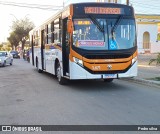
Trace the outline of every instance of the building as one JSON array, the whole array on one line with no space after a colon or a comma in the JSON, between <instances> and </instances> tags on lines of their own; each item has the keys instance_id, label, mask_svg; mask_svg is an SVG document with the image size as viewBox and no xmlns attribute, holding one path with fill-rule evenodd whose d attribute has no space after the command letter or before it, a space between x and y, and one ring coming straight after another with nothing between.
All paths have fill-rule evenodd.
<instances>
[{"instance_id":1,"label":"building","mask_svg":"<svg viewBox=\"0 0 160 134\"><path fill-rule=\"evenodd\" d=\"M136 14L137 30L137 39L138 49L139 53L155 53L160 52L160 15L150 15L140 14Z\"/></svg>"}]
</instances>

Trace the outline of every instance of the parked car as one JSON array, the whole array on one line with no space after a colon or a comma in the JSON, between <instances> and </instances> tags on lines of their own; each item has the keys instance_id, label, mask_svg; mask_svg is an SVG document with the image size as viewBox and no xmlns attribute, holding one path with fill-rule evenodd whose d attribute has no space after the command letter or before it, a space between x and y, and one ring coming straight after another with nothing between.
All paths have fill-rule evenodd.
<instances>
[{"instance_id":1,"label":"parked car","mask_svg":"<svg viewBox=\"0 0 160 134\"><path fill-rule=\"evenodd\" d=\"M23 55L23 59L29 62L30 62L30 50L24 50Z\"/></svg>"},{"instance_id":2,"label":"parked car","mask_svg":"<svg viewBox=\"0 0 160 134\"><path fill-rule=\"evenodd\" d=\"M18 51L11 50L13 51L9 52L13 55L13 58L20 58L20 55Z\"/></svg>"},{"instance_id":3,"label":"parked car","mask_svg":"<svg viewBox=\"0 0 160 134\"><path fill-rule=\"evenodd\" d=\"M12 54L11 54L6 51L0 51L0 66L6 66L8 64L12 65L13 63L13 58Z\"/></svg>"}]
</instances>

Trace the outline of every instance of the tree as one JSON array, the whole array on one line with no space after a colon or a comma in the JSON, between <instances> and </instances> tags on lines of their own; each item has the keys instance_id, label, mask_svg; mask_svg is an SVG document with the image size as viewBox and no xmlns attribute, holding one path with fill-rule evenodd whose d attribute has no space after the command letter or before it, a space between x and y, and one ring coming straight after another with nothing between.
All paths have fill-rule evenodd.
<instances>
[{"instance_id":1,"label":"tree","mask_svg":"<svg viewBox=\"0 0 160 134\"><path fill-rule=\"evenodd\" d=\"M18 36L15 32L11 32L10 35L11 36L6 39L10 42L10 43L12 47L13 50L14 45L16 48L19 44L19 40L20 41Z\"/></svg>"},{"instance_id":2,"label":"tree","mask_svg":"<svg viewBox=\"0 0 160 134\"><path fill-rule=\"evenodd\" d=\"M0 50L2 50L3 44L0 44Z\"/></svg>"},{"instance_id":3,"label":"tree","mask_svg":"<svg viewBox=\"0 0 160 134\"><path fill-rule=\"evenodd\" d=\"M15 37L20 44L20 41L22 45L22 49L23 51L24 47L26 41L29 37L29 31L33 29L34 27L33 21L32 23L26 16L24 19L13 21L13 23L11 27L12 30L16 36L17 37Z\"/></svg>"},{"instance_id":4,"label":"tree","mask_svg":"<svg viewBox=\"0 0 160 134\"><path fill-rule=\"evenodd\" d=\"M156 62L156 65L160 65L160 54L159 52L156 59L152 59L149 61L149 65L154 62Z\"/></svg>"}]
</instances>

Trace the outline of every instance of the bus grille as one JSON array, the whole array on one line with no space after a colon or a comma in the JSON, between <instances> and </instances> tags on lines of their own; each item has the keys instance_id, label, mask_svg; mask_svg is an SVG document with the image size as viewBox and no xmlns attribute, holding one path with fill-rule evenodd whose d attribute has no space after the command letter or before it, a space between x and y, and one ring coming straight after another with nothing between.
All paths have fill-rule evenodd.
<instances>
[{"instance_id":1,"label":"bus grille","mask_svg":"<svg viewBox=\"0 0 160 134\"><path fill-rule=\"evenodd\" d=\"M131 56L130 54L110 54L106 55L108 54L102 55L89 55L91 54L83 56L88 59L114 59L127 58Z\"/></svg>"}]
</instances>

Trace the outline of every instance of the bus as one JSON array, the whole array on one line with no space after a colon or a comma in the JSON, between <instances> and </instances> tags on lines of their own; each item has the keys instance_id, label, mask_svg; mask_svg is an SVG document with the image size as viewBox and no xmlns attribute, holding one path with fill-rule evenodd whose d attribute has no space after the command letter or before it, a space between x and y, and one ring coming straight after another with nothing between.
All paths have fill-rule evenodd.
<instances>
[{"instance_id":1,"label":"bus","mask_svg":"<svg viewBox=\"0 0 160 134\"><path fill-rule=\"evenodd\" d=\"M135 18L134 11L133 7L127 5L111 3L98 3L77 3L71 4L64 8L60 11L51 17L38 27L35 28L29 32L30 42L32 49L30 54L31 64L37 68L38 72L47 72L56 76L58 80L59 84L66 84L66 81L70 80L91 79L101 79L106 82L111 82L115 79L133 77L137 76L137 51L136 28L136 23Z\"/></svg>"}]
</instances>

